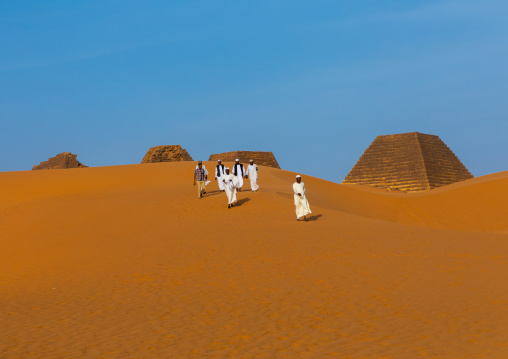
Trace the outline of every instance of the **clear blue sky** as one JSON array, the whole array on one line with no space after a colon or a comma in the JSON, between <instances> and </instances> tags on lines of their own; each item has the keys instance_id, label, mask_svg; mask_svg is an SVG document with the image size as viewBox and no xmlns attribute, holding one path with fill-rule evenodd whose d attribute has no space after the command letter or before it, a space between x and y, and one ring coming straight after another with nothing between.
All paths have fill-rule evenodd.
<instances>
[{"instance_id":1,"label":"clear blue sky","mask_svg":"<svg viewBox=\"0 0 508 359\"><path fill-rule=\"evenodd\" d=\"M340 182L377 135L416 131L438 135L448 144L475 176L508 170L508 2L500 0L391 0L191 1L136 0L46 1L6 0L0 2L0 171L26 170L57 153L68 151L78 154L78 159L91 167L139 163L150 146L179 143L196 159L207 159L210 153L238 150L273 151L282 168Z\"/></svg>"}]
</instances>

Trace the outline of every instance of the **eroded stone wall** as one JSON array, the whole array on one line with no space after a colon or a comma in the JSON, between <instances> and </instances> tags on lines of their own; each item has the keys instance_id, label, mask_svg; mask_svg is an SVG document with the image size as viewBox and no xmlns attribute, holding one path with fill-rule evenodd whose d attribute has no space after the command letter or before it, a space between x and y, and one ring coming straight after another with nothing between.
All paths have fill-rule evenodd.
<instances>
[{"instance_id":1,"label":"eroded stone wall","mask_svg":"<svg viewBox=\"0 0 508 359\"><path fill-rule=\"evenodd\" d=\"M193 160L186 150L181 147L181 145L160 145L162 146L151 147L145 155L141 163L171 162L182 161L191 161Z\"/></svg>"},{"instance_id":2,"label":"eroded stone wall","mask_svg":"<svg viewBox=\"0 0 508 359\"><path fill-rule=\"evenodd\" d=\"M67 152L57 154L57 155L47 160L42 162L38 165L33 166L32 170L56 169L79 168L87 168L87 166L81 163L77 160L77 155Z\"/></svg>"},{"instance_id":3,"label":"eroded stone wall","mask_svg":"<svg viewBox=\"0 0 508 359\"><path fill-rule=\"evenodd\" d=\"M234 162L234 160L238 158L240 162L247 165L252 158L255 164L265 166L276 168L280 168L280 167L272 152L252 151L231 151L233 152L228 152L210 155L209 161L216 161L220 158L222 162Z\"/></svg>"}]
</instances>

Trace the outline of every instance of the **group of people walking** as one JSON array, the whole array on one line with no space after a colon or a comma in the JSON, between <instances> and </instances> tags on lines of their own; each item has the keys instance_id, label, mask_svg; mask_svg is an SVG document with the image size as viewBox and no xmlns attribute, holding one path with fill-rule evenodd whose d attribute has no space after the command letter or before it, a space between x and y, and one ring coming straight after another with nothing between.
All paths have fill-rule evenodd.
<instances>
[{"instance_id":1,"label":"group of people walking","mask_svg":"<svg viewBox=\"0 0 508 359\"><path fill-rule=\"evenodd\" d=\"M246 168L240 163L239 159L236 159L231 172L230 168L222 164L220 158L214 170L214 179L218 182L219 190L226 193L228 200L228 208L232 207L236 201L236 192L241 192L244 183L244 179L250 179L251 189L254 192L259 189L257 182L259 169L251 158L250 163ZM211 182L208 179L208 171L201 161L199 161L194 174L194 185L198 184L198 198L201 199L206 192L206 185Z\"/></svg>"},{"instance_id":2,"label":"group of people walking","mask_svg":"<svg viewBox=\"0 0 508 359\"><path fill-rule=\"evenodd\" d=\"M259 169L252 159L246 169L237 158L232 170L221 163L220 158L214 170L214 177L218 184L220 192L225 192L228 202L228 208L232 208L237 201L236 193L241 192L244 183L244 179L250 179L251 189L254 192L259 189L257 182ZM296 210L296 214L298 222L302 217L305 222L307 219L306 215L311 213L305 192L305 187L300 175L296 175L296 181L293 185L294 199ZM206 192L206 185L210 183L208 179L208 171L201 161L199 161L194 172L194 186L198 185L198 198L201 199Z\"/></svg>"}]
</instances>

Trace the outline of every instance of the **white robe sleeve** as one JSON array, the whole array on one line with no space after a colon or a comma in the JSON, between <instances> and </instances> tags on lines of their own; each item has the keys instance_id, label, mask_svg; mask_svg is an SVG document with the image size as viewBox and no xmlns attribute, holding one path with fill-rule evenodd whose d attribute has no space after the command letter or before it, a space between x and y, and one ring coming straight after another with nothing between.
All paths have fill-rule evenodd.
<instances>
[{"instance_id":1,"label":"white robe sleeve","mask_svg":"<svg viewBox=\"0 0 508 359\"><path fill-rule=\"evenodd\" d=\"M293 185L294 194L297 195L300 193L299 190L298 185L299 184L295 182Z\"/></svg>"}]
</instances>

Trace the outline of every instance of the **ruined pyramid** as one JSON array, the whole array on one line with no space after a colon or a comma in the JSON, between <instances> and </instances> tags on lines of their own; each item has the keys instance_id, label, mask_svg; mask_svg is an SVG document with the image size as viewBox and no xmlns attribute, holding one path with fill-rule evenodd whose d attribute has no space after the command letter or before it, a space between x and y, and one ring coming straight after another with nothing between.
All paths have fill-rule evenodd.
<instances>
[{"instance_id":1,"label":"ruined pyramid","mask_svg":"<svg viewBox=\"0 0 508 359\"><path fill-rule=\"evenodd\" d=\"M401 134L379 136L373 141L344 180L342 184L351 184L368 185L374 187L400 190L406 192L428 190L472 178L473 176L444 142L438 136L412 132Z\"/></svg>"},{"instance_id":2,"label":"ruined pyramid","mask_svg":"<svg viewBox=\"0 0 508 359\"><path fill-rule=\"evenodd\" d=\"M159 146L151 147L147 152L141 162L142 163L172 162L183 161L191 161L193 160L186 150L181 147L181 145L163 145Z\"/></svg>"},{"instance_id":3,"label":"ruined pyramid","mask_svg":"<svg viewBox=\"0 0 508 359\"><path fill-rule=\"evenodd\" d=\"M81 163L77 159L77 155L69 152L63 152L47 160L42 162L38 165L33 166L32 170L60 169L75 168L86 168L89 167Z\"/></svg>"},{"instance_id":4,"label":"ruined pyramid","mask_svg":"<svg viewBox=\"0 0 508 359\"><path fill-rule=\"evenodd\" d=\"M276 168L281 168L272 152L254 151L233 151L231 152L226 152L217 154L213 154L209 156L209 161L216 161L220 158L222 162L234 162L235 159L239 159L240 163L247 164L249 163L250 159L254 159L255 164L265 166Z\"/></svg>"}]
</instances>

